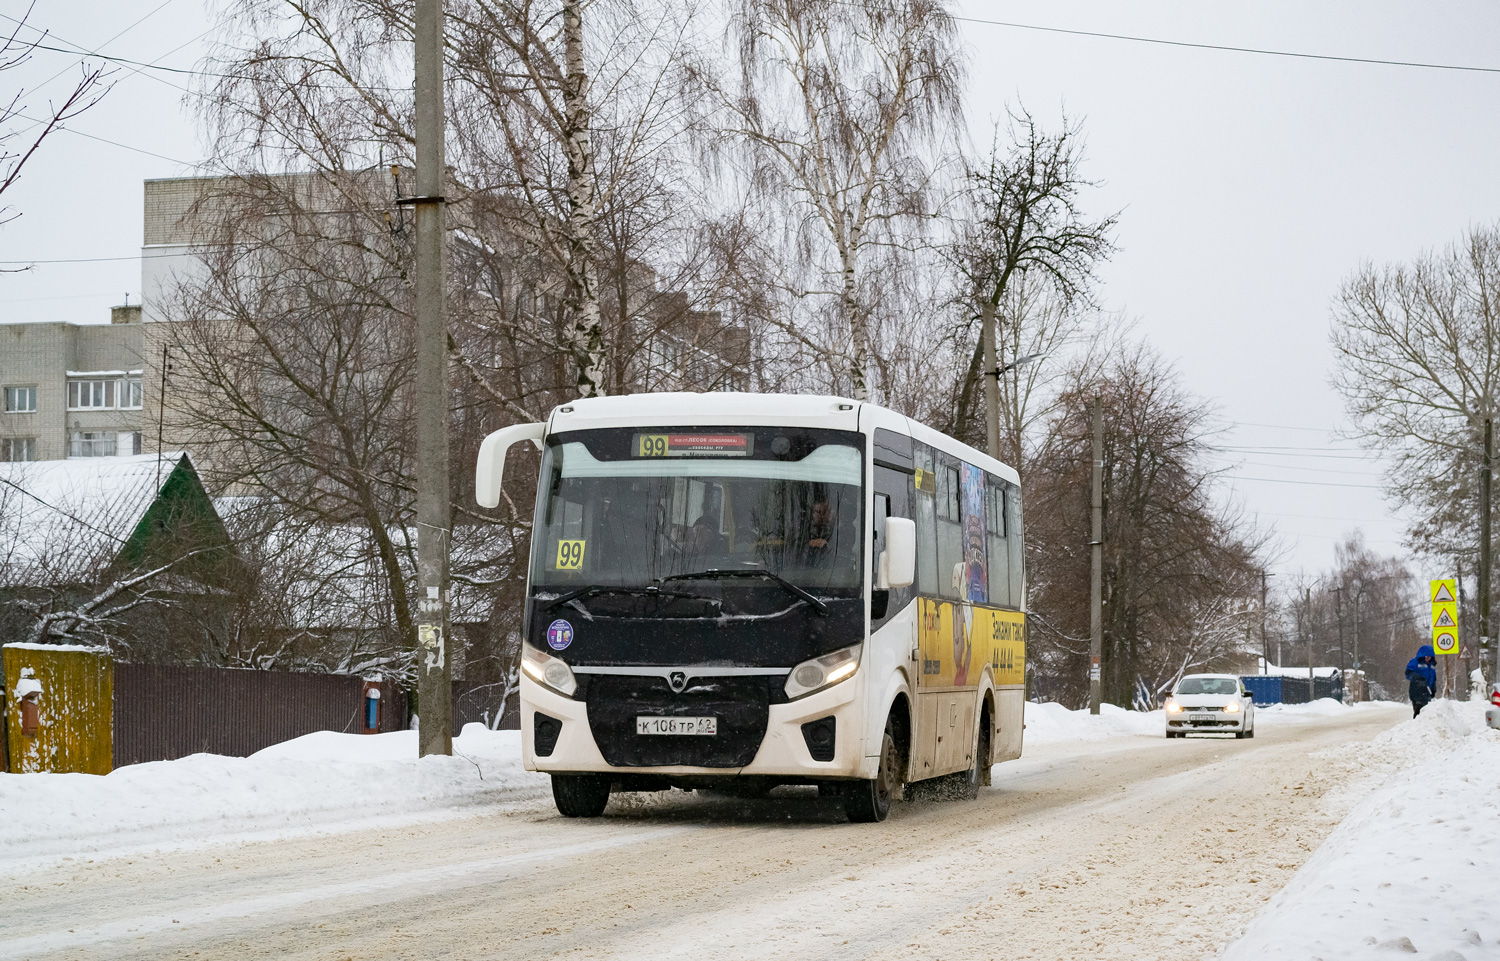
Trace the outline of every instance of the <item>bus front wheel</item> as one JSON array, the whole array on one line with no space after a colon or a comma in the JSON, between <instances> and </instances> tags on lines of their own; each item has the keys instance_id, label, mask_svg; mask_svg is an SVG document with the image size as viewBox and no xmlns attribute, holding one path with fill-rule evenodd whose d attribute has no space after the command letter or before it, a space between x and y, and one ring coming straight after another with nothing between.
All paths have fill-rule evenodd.
<instances>
[{"instance_id":1,"label":"bus front wheel","mask_svg":"<svg viewBox=\"0 0 1500 961\"><path fill-rule=\"evenodd\" d=\"M577 774L553 774L551 778L553 795L556 807L563 816L573 818L591 818L600 816L608 803L611 785L608 779L600 775Z\"/></svg>"},{"instance_id":2,"label":"bus front wheel","mask_svg":"<svg viewBox=\"0 0 1500 961\"><path fill-rule=\"evenodd\" d=\"M887 817L903 768L892 722L888 719L883 736L877 776L873 780L853 782L848 788L845 797L846 814L851 822L864 823L881 822Z\"/></svg>"}]
</instances>

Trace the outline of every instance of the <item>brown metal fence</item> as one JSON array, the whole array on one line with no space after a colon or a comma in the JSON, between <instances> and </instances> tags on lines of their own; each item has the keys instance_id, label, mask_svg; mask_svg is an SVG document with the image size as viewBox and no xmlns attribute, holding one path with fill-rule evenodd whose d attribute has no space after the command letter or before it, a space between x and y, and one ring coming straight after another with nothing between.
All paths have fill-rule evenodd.
<instances>
[{"instance_id":1,"label":"brown metal fence","mask_svg":"<svg viewBox=\"0 0 1500 961\"><path fill-rule=\"evenodd\" d=\"M174 759L202 751L244 757L281 741L322 730L359 733L363 681L352 676L196 667L120 664L115 665L113 717L115 767L149 761ZM381 731L399 730L405 725L405 694L388 682L381 685Z\"/></svg>"}]
</instances>

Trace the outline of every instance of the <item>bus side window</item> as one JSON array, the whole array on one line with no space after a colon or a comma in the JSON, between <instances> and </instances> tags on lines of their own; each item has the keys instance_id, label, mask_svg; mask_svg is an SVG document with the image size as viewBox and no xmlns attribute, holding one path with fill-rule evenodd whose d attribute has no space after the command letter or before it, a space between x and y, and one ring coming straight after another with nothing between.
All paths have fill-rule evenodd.
<instances>
[{"instance_id":1,"label":"bus side window","mask_svg":"<svg viewBox=\"0 0 1500 961\"><path fill-rule=\"evenodd\" d=\"M1007 481L1004 486L1005 517L1009 550L1010 584L1011 606L1022 607L1024 579L1023 524L1020 487Z\"/></svg>"},{"instance_id":2,"label":"bus side window","mask_svg":"<svg viewBox=\"0 0 1500 961\"><path fill-rule=\"evenodd\" d=\"M937 594L952 599L962 599L963 589L961 584L957 586L953 583L954 572L964 559L959 503L960 493L958 468L945 454L937 453L937 499L938 503L937 534Z\"/></svg>"},{"instance_id":3,"label":"bus side window","mask_svg":"<svg viewBox=\"0 0 1500 961\"><path fill-rule=\"evenodd\" d=\"M917 474L913 481L915 500L915 510L913 516L917 531L917 589L919 594L930 597L938 595L936 496L936 479L934 471L935 466L931 448L921 444L914 444L914 458Z\"/></svg>"},{"instance_id":4,"label":"bus side window","mask_svg":"<svg viewBox=\"0 0 1500 961\"><path fill-rule=\"evenodd\" d=\"M989 603L1000 606L1016 606L1016 602L1011 593L1009 571L1010 567L1005 524L1005 502L1003 481L991 475L986 476L986 525Z\"/></svg>"}]
</instances>

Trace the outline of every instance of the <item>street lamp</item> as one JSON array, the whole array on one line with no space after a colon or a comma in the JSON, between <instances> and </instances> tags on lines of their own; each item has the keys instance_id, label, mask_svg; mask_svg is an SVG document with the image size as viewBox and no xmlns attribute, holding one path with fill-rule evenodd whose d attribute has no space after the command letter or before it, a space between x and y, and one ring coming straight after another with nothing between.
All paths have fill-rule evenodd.
<instances>
[{"instance_id":1,"label":"street lamp","mask_svg":"<svg viewBox=\"0 0 1500 961\"><path fill-rule=\"evenodd\" d=\"M1043 353L1034 353L1017 359L1009 363L983 373L994 380L985 391L986 413L986 440L991 457L999 458L999 378L1002 374L1044 357ZM987 341L985 362L993 362L994 357L993 344Z\"/></svg>"},{"instance_id":2,"label":"street lamp","mask_svg":"<svg viewBox=\"0 0 1500 961\"><path fill-rule=\"evenodd\" d=\"M1002 374L1025 365L1034 361L1045 358L1045 354L1041 353L1033 353L1001 366L995 370L987 372L990 376L998 378Z\"/></svg>"}]
</instances>

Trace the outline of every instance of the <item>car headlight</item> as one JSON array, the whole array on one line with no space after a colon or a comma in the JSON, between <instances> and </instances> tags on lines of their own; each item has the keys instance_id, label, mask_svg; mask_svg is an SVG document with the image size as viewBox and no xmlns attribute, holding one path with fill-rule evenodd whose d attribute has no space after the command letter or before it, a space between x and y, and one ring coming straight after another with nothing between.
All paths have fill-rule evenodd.
<instances>
[{"instance_id":1,"label":"car headlight","mask_svg":"<svg viewBox=\"0 0 1500 961\"><path fill-rule=\"evenodd\" d=\"M528 644L523 643L521 669L528 676L539 683L564 695L570 696L577 690L577 683L572 671L564 661L551 656Z\"/></svg>"},{"instance_id":2,"label":"car headlight","mask_svg":"<svg viewBox=\"0 0 1500 961\"><path fill-rule=\"evenodd\" d=\"M799 663L789 674L785 684L785 690L789 699L795 699L828 687L847 679L856 673L861 649L860 644Z\"/></svg>"},{"instance_id":3,"label":"car headlight","mask_svg":"<svg viewBox=\"0 0 1500 961\"><path fill-rule=\"evenodd\" d=\"M1183 709L1182 705L1174 700L1168 700L1166 704L1166 712L1174 714L1181 713Z\"/></svg>"},{"instance_id":4,"label":"car headlight","mask_svg":"<svg viewBox=\"0 0 1500 961\"><path fill-rule=\"evenodd\" d=\"M1241 706L1236 702L1230 702L1222 709L1228 713L1233 713L1241 711Z\"/></svg>"}]
</instances>

